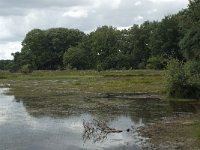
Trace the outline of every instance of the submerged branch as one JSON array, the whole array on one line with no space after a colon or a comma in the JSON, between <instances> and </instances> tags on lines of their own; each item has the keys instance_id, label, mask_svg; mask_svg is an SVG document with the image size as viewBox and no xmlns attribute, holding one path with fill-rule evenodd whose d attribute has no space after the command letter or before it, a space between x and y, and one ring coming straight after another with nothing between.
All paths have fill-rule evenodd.
<instances>
[{"instance_id":1,"label":"submerged branch","mask_svg":"<svg viewBox=\"0 0 200 150\"><path fill-rule=\"evenodd\" d=\"M86 143L87 140L89 140L93 139L94 144L96 142L102 142L105 138L106 140L107 135L110 133L119 133L123 132L122 130L118 130L113 128L110 128L105 122L94 119L92 121L86 122L84 119L83 122L84 131L83 135L83 139Z\"/></svg>"}]
</instances>

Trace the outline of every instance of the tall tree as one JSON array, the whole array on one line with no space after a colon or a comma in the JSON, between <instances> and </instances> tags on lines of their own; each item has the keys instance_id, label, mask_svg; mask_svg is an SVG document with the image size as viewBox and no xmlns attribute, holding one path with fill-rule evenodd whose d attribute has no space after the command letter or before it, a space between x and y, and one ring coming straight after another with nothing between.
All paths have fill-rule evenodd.
<instances>
[{"instance_id":1,"label":"tall tree","mask_svg":"<svg viewBox=\"0 0 200 150\"><path fill-rule=\"evenodd\" d=\"M147 60L150 56L150 52L149 43L150 43L149 38L152 32L154 25L155 27L155 22L151 22L147 21L145 22L139 26L138 25L134 25L134 26L130 28L128 32L129 32L128 36L130 43L130 51L129 53L131 57L131 66L134 68L144 68L146 64Z\"/></svg>"},{"instance_id":2,"label":"tall tree","mask_svg":"<svg viewBox=\"0 0 200 150\"><path fill-rule=\"evenodd\" d=\"M161 22L159 22L157 26L151 35L150 40L150 44L151 52L152 56L163 56L167 58L171 57L181 59L182 57L182 56L179 45L180 37L180 32L179 23L177 17L174 15L170 16L166 16Z\"/></svg>"},{"instance_id":3,"label":"tall tree","mask_svg":"<svg viewBox=\"0 0 200 150\"><path fill-rule=\"evenodd\" d=\"M50 59L48 63L48 64L52 64L52 68L55 69L63 66L63 56L66 50L67 52L68 48L75 46L77 46L82 40L85 35L84 33L78 30L74 29L56 28L53 29L50 29L45 32L48 43L48 47L47 48L49 52Z\"/></svg>"},{"instance_id":4,"label":"tall tree","mask_svg":"<svg viewBox=\"0 0 200 150\"><path fill-rule=\"evenodd\" d=\"M119 36L119 32L116 28L105 26L104 26L97 28L97 30L96 31L91 33L91 48L93 57L96 61L97 64L101 64L102 65L104 69L109 69L114 67L116 66L112 66L109 64L113 64L112 61L111 55L117 54L119 51L118 42Z\"/></svg>"},{"instance_id":5,"label":"tall tree","mask_svg":"<svg viewBox=\"0 0 200 150\"><path fill-rule=\"evenodd\" d=\"M20 66L27 64L30 64L33 68L38 69L57 69L63 67L63 56L65 52L70 47L76 46L81 42L85 35L84 33L80 31L75 29L57 28L52 28L54 29L45 30L35 29L29 32L26 36L22 43L22 48L21 53L18 53L14 54L15 59L14 57L15 62L18 61L22 61L17 63Z\"/></svg>"},{"instance_id":6,"label":"tall tree","mask_svg":"<svg viewBox=\"0 0 200 150\"><path fill-rule=\"evenodd\" d=\"M185 10L183 14L183 18L184 22L181 23L183 29L184 27L184 37L180 42L180 46L186 59L189 60L199 60L200 58L200 8L200 0L190 0L189 2L188 9Z\"/></svg>"},{"instance_id":7,"label":"tall tree","mask_svg":"<svg viewBox=\"0 0 200 150\"><path fill-rule=\"evenodd\" d=\"M29 64L33 66L33 68L38 69L45 69L43 68L42 67L42 62L43 64L46 60L45 56L44 54L47 49L46 50L47 45L46 38L44 31L39 29L34 29L27 33L27 34L25 38L22 42L22 46L21 53L16 53L14 56L14 60L19 62L18 64L21 66L27 64Z\"/></svg>"}]
</instances>

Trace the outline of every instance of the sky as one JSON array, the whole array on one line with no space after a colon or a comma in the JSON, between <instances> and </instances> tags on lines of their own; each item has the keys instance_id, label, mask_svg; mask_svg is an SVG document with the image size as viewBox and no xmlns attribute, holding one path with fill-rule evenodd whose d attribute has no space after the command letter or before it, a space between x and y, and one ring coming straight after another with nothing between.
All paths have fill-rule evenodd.
<instances>
[{"instance_id":1,"label":"sky","mask_svg":"<svg viewBox=\"0 0 200 150\"><path fill-rule=\"evenodd\" d=\"M130 27L134 24L140 24L147 20L161 20L164 16L176 13L181 10L187 7L188 3L188 0L0 0L0 59L12 59L11 53L21 50L21 43L24 38L29 31L35 28L45 29L57 27L77 28L86 33L93 31L98 27L104 25L110 25L121 29Z\"/></svg>"}]
</instances>

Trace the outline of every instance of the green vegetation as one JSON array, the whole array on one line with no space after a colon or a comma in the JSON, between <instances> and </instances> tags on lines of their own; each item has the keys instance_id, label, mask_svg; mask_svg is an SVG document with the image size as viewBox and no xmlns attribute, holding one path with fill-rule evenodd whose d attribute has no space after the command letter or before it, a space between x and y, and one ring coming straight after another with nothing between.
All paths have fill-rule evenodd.
<instances>
[{"instance_id":1,"label":"green vegetation","mask_svg":"<svg viewBox=\"0 0 200 150\"><path fill-rule=\"evenodd\" d=\"M21 70L21 73L27 74L32 72L31 66L28 64L26 65L24 65L22 66L20 72Z\"/></svg>"},{"instance_id":2,"label":"green vegetation","mask_svg":"<svg viewBox=\"0 0 200 150\"><path fill-rule=\"evenodd\" d=\"M78 70L83 69L89 68L88 64L87 60L88 61L87 57L84 51L81 49L77 47L71 47L73 48L69 48L67 52L64 53L63 62L63 63L65 67L65 69L70 67L68 66L73 66L73 68L80 69Z\"/></svg>"},{"instance_id":3,"label":"green vegetation","mask_svg":"<svg viewBox=\"0 0 200 150\"><path fill-rule=\"evenodd\" d=\"M21 92L25 94L27 89L22 88L28 86L32 87L35 81L39 82L40 86L37 85L40 90L37 92L41 92L42 90L53 89L51 92L53 92L57 90L61 92L64 90L67 91L79 91L83 92L106 93L110 93L115 92L113 93L126 92L138 92L159 93L163 93L165 89L164 82L164 71L140 70L132 71L134 70L114 71L103 71L99 72L95 71L76 71L70 70L72 71L35 71L29 74L16 73L2 72L0 75L0 79L1 77L0 83L4 85L10 84L10 86L17 90L23 89Z\"/></svg>"},{"instance_id":4,"label":"green vegetation","mask_svg":"<svg viewBox=\"0 0 200 150\"><path fill-rule=\"evenodd\" d=\"M196 130L196 135L199 143L200 145L200 124L198 124L198 126Z\"/></svg>"},{"instance_id":5,"label":"green vegetation","mask_svg":"<svg viewBox=\"0 0 200 150\"><path fill-rule=\"evenodd\" d=\"M181 98L200 98L200 62L189 61L186 63L180 62L177 60L171 60L168 65L167 80L167 91L169 96Z\"/></svg>"},{"instance_id":6,"label":"green vegetation","mask_svg":"<svg viewBox=\"0 0 200 150\"><path fill-rule=\"evenodd\" d=\"M0 70L9 70L11 68L13 61L11 60L0 60Z\"/></svg>"},{"instance_id":7,"label":"green vegetation","mask_svg":"<svg viewBox=\"0 0 200 150\"><path fill-rule=\"evenodd\" d=\"M198 147L200 147L200 124L199 119L198 119L195 124L195 125L192 126L193 129L192 130L194 139L197 141Z\"/></svg>"},{"instance_id":8,"label":"green vegetation","mask_svg":"<svg viewBox=\"0 0 200 150\"><path fill-rule=\"evenodd\" d=\"M78 30L73 29L57 28L58 29L53 29L45 30L35 29L31 31L27 34L25 38L22 42L22 47L21 52L17 52L13 54L15 67L19 69L21 68L21 66L29 64L33 69L38 70L52 70L59 69L63 67L63 56L66 50L67 49L71 47L76 46L81 42L85 35L84 33Z\"/></svg>"},{"instance_id":9,"label":"green vegetation","mask_svg":"<svg viewBox=\"0 0 200 150\"><path fill-rule=\"evenodd\" d=\"M153 56L155 57L150 57L148 60L147 68L150 69L152 69L161 70L165 68L168 60L163 57L159 56Z\"/></svg>"}]
</instances>

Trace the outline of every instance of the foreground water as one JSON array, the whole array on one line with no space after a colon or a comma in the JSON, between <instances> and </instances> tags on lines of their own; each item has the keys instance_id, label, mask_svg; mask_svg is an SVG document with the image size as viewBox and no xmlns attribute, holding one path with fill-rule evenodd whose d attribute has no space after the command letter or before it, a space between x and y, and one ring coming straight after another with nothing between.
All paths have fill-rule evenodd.
<instances>
[{"instance_id":1,"label":"foreground water","mask_svg":"<svg viewBox=\"0 0 200 150\"><path fill-rule=\"evenodd\" d=\"M30 97L17 97L3 94L10 89L1 88L0 93L0 150L64 150L68 149L72 150L85 149L130 149L135 150L140 149L143 144L145 144L145 138L140 136L135 129L148 123L177 113L196 113L200 108L198 102L169 102L158 98L144 97L135 98L125 97L86 97L78 94L56 95L45 97L38 96ZM112 133L107 135L105 139L101 139L96 141L83 137L83 120L88 121L94 119L93 118L107 122L110 127L122 130L124 131L121 133ZM131 132L126 132L126 129L131 129Z\"/></svg>"}]
</instances>

